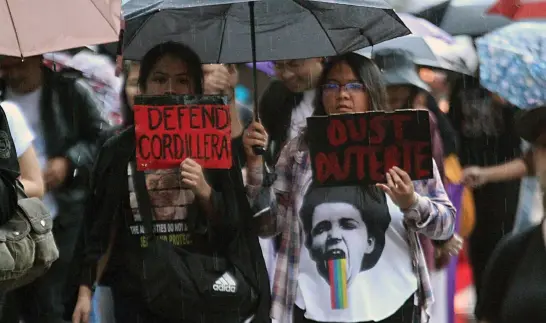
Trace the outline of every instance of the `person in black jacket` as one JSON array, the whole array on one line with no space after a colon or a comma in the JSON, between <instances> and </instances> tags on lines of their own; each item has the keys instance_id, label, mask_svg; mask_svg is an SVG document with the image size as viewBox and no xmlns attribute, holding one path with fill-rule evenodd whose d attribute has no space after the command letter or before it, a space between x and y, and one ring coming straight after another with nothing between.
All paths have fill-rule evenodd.
<instances>
[{"instance_id":1,"label":"person in black jacket","mask_svg":"<svg viewBox=\"0 0 546 323\"><path fill-rule=\"evenodd\" d=\"M18 323L21 317L28 323L62 322L64 287L82 219L84 203L88 195L88 181L97 150L96 142L100 135L108 126L101 116L98 102L92 90L83 80L64 77L43 67L41 55L22 59L15 57L4 57L0 62L2 81L0 85L0 99L12 101L19 105L24 116L35 136L34 146L40 162L47 191L43 201L55 218L53 231L60 253L60 257L48 272L34 283L7 295L3 311L2 323Z\"/></svg>"},{"instance_id":2,"label":"person in black jacket","mask_svg":"<svg viewBox=\"0 0 546 323\"><path fill-rule=\"evenodd\" d=\"M241 143L242 126L238 124L237 111L232 109L232 145L233 167L228 170L204 170L194 161L187 157L178 167L151 171L144 174L155 225L165 225L171 228L168 232L156 231L155 235L168 238L174 249L194 254L211 255L240 254L230 258L256 287L257 302L242 303L240 308L232 308L220 320L211 320L203 309L214 304L202 304L184 310L184 314L201 316L200 323L227 322L242 323L244 319L253 316L253 322L270 323L268 312L270 307L269 282L257 237L250 229L252 216L244 190L241 173L241 157L236 153ZM94 194L90 197L86 211L84 228L82 233L83 251L79 256L79 290L72 318L73 323L87 322L91 309L92 290L96 283L110 286L114 299L114 310L117 323L127 322L174 323L173 313L160 312L149 303L148 295L151 287L143 283L143 259L149 240L138 228L144 221L140 211L144 206L138 187L138 177L131 167L135 159L135 128L131 126L106 141L99 154L91 182ZM182 94L203 94L203 72L199 58L190 48L178 43L164 43L153 48L142 58L138 83L139 91L145 95ZM161 304L172 304L179 308L184 305L169 297ZM239 248L233 248L233 241L240 241ZM189 298L188 290L179 291ZM209 240L210 234L220 240ZM183 323L194 323L188 317ZM157 259L167 262L171 259ZM106 265L101 259L107 259ZM180 283L174 280L170 284Z\"/></svg>"},{"instance_id":3,"label":"person in black jacket","mask_svg":"<svg viewBox=\"0 0 546 323\"><path fill-rule=\"evenodd\" d=\"M484 274L481 289L476 308L476 316L481 323L503 323L522 322L535 323L544 322L546 318L546 309L543 305L546 301L546 277L544 273L546 269L546 222L543 218L540 224L531 227L521 232L508 235L497 245L488 262ZM533 109L522 111L516 119L516 130L521 137L532 144L534 166L541 190L546 192L546 105ZM546 211L544 204L542 209Z\"/></svg>"},{"instance_id":4,"label":"person in black jacket","mask_svg":"<svg viewBox=\"0 0 546 323\"><path fill-rule=\"evenodd\" d=\"M471 77L464 77L457 81L452 91L448 116L458 135L459 147L459 159L463 167L474 166L487 167L501 164L521 156L521 140L514 128L514 119L517 108L508 104L492 93L480 86L478 79ZM472 268L477 297L480 298L484 269L495 247L505 234L509 233L513 228L519 198L520 180L514 180L500 183L489 183L478 188L473 191L476 210L476 223L469 240L469 256Z\"/></svg>"}]
</instances>

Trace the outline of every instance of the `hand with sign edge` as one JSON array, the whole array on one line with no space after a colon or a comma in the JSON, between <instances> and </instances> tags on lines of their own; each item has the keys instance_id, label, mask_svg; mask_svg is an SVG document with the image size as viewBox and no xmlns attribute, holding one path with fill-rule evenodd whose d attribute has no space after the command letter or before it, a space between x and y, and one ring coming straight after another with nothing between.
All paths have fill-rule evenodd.
<instances>
[{"instance_id":1,"label":"hand with sign edge","mask_svg":"<svg viewBox=\"0 0 546 323\"><path fill-rule=\"evenodd\" d=\"M386 173L387 184L383 184L379 183L375 185L385 192L400 209L404 210L409 208L416 202L416 198L413 183L411 179L407 173L403 170L395 166Z\"/></svg>"},{"instance_id":2,"label":"hand with sign edge","mask_svg":"<svg viewBox=\"0 0 546 323\"><path fill-rule=\"evenodd\" d=\"M212 193L212 189L206 180L204 176L202 167L196 162L190 158L186 158L180 165L180 171L182 183L192 190L196 197L204 201L208 201L210 198Z\"/></svg>"},{"instance_id":3,"label":"hand with sign edge","mask_svg":"<svg viewBox=\"0 0 546 323\"><path fill-rule=\"evenodd\" d=\"M249 125L243 134L243 144L247 159L247 165L251 168L262 164L262 156L255 155L253 148L253 146L267 147L268 139L268 135L265 129L261 123L255 121Z\"/></svg>"}]
</instances>

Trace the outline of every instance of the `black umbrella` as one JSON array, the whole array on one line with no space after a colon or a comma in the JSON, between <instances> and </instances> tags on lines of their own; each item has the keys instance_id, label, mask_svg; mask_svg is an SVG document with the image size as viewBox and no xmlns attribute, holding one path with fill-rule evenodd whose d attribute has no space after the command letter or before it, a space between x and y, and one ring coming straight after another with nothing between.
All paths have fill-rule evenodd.
<instances>
[{"instance_id":1,"label":"black umbrella","mask_svg":"<svg viewBox=\"0 0 546 323\"><path fill-rule=\"evenodd\" d=\"M188 0L169 1L153 0L127 0L122 7L126 25L124 36L124 58L138 60L150 49L158 44L171 41L184 43L196 51L204 63L229 63L254 62L254 93L258 93L257 88L255 62L275 60L333 56L352 51L397 37L406 35L410 32L388 4L381 0L257 0L253 1L231 0L214 0L210 1ZM257 111L258 97L254 95L255 117L259 119Z\"/></svg>"},{"instance_id":2,"label":"black umbrella","mask_svg":"<svg viewBox=\"0 0 546 323\"><path fill-rule=\"evenodd\" d=\"M414 15L427 20L449 33L453 35L462 35L479 36L510 23L509 19L499 16L487 15L486 12L496 0L482 0L473 2L466 0L449 0L423 10Z\"/></svg>"}]
</instances>

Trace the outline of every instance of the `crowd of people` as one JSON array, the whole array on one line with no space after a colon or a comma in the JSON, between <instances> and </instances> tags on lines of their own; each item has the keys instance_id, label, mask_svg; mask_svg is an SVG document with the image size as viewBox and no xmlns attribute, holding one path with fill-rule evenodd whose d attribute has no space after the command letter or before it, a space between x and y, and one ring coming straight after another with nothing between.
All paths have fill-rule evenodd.
<instances>
[{"instance_id":1,"label":"crowd of people","mask_svg":"<svg viewBox=\"0 0 546 323\"><path fill-rule=\"evenodd\" d=\"M121 123L104 113L106 103L82 76L56 71L45 65L42 55L23 59L3 56L0 61L1 78L0 93L20 166L20 180L28 197L40 197L54 219L52 230L60 256L46 273L31 283L1 295L0 323L90 322L95 286L107 286L111 291L116 323L233 322L318 322L445 323L453 315L446 286L453 283L446 273L461 252L468 252L477 296L476 317L483 322L540 322L545 319L542 269L546 266L543 253L546 225L536 209L519 212L520 178L537 175L542 190L546 189L546 106L521 113L498 94L485 90L476 78L416 65L404 50L377 52L371 60L354 52L335 57L272 61L275 74L259 100L260 121L253 118L252 110L237 100L238 65L202 64L198 55L181 43L165 43L152 48L139 62L124 62L119 107ZM383 184L339 187L313 186L306 127L307 117L404 109L429 110L433 160L433 178L415 182L402 168L392 167ZM230 104L233 166L230 170L206 170L189 157L176 168L141 172L134 167L135 127L132 108L137 95L224 95ZM173 232L185 236L182 248L193 254L224 255L237 264L233 279L248 282L250 292L238 306L215 312L214 301L186 308L171 292L178 287L161 284L167 278L153 275L153 263L166 262L165 254L149 254L146 220L146 213L154 213L154 224L173 224ZM330 259L345 258L345 300L335 306L330 294L334 284ZM186 320L172 319L177 307L184 307ZM254 146L266 147L266 154L257 155ZM388 77L403 70L403 78ZM521 138L529 143L522 149Z\"/></svg>"}]
</instances>

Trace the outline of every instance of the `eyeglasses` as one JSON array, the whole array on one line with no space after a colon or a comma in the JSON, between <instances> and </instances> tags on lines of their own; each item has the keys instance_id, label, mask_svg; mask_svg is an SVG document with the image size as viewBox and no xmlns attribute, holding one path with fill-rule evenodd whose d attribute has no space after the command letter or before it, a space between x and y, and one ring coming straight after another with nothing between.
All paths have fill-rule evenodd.
<instances>
[{"instance_id":1,"label":"eyeglasses","mask_svg":"<svg viewBox=\"0 0 546 323\"><path fill-rule=\"evenodd\" d=\"M366 90L365 84L354 82L351 83L348 83L343 85L335 83L331 83L323 84L322 87L324 93L339 93L342 89L348 92L353 93L364 91Z\"/></svg>"}]
</instances>

